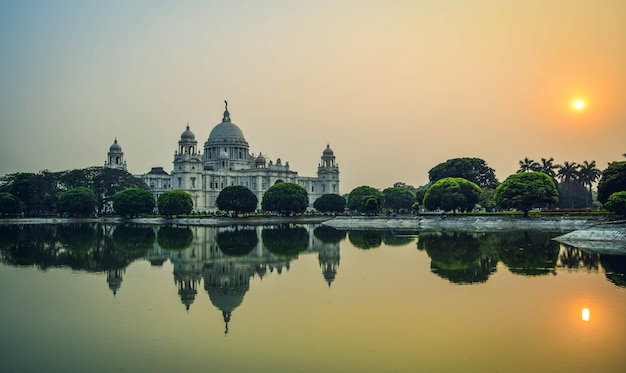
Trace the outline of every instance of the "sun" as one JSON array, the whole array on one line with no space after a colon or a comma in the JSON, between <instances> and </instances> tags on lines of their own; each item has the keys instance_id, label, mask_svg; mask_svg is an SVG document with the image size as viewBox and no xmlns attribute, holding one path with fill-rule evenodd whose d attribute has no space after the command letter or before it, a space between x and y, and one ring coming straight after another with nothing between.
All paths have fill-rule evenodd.
<instances>
[{"instance_id":1,"label":"sun","mask_svg":"<svg viewBox=\"0 0 626 373\"><path fill-rule=\"evenodd\" d=\"M579 99L577 100L575 100L572 104L572 108L577 111L580 111L584 109L585 107L586 106L584 101Z\"/></svg>"}]
</instances>

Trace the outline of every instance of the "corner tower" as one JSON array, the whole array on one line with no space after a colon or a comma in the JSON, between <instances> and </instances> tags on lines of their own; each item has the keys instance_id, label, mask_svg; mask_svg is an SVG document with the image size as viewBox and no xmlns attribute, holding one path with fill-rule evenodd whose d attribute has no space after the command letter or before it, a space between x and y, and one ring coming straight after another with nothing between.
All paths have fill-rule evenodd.
<instances>
[{"instance_id":1,"label":"corner tower","mask_svg":"<svg viewBox=\"0 0 626 373\"><path fill-rule=\"evenodd\" d=\"M121 147L118 143L116 137L113 144L110 147L109 151L107 154L107 159L104 164L105 169L106 168L118 169L122 170L127 171L127 165L124 159L124 154Z\"/></svg>"},{"instance_id":2,"label":"corner tower","mask_svg":"<svg viewBox=\"0 0 626 373\"><path fill-rule=\"evenodd\" d=\"M333 193L334 194L340 194L339 189L339 167L335 160L335 156L333 151L328 144L321 157L321 162L318 166L318 170L317 174L318 182L321 188L321 194Z\"/></svg>"}]
</instances>

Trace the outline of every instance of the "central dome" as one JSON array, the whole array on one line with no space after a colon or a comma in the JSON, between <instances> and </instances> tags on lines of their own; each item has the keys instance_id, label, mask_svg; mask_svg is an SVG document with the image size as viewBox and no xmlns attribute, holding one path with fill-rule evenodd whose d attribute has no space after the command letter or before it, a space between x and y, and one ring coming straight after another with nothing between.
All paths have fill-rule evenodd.
<instances>
[{"instance_id":1,"label":"central dome","mask_svg":"<svg viewBox=\"0 0 626 373\"><path fill-rule=\"evenodd\" d=\"M224 115L222 122L218 124L211 130L207 143L210 144L223 144L227 143L232 144L243 144L248 145L241 130L238 126L230 121L230 116L228 110L225 110Z\"/></svg>"}]
</instances>

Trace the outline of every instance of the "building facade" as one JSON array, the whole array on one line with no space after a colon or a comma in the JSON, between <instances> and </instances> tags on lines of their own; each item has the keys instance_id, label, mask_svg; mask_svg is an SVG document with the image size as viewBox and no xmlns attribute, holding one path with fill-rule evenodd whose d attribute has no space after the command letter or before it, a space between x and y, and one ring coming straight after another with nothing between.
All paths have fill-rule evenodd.
<instances>
[{"instance_id":1,"label":"building facade","mask_svg":"<svg viewBox=\"0 0 626 373\"><path fill-rule=\"evenodd\" d=\"M321 195L331 193L340 194L339 166L336 162L334 153L328 144L323 151L316 176L299 176L297 172L291 169L288 162L284 162L279 158L274 161L268 160L260 153L256 155L250 152L250 148L240 128L231 121L227 105L221 122L213 127L202 149L199 148L195 135L187 125L178 142L178 149L174 152L173 169L169 175L160 167L156 167L146 174L138 175L154 193L156 198L166 190L179 190L187 192L192 196L195 212L210 212L217 211L216 199L221 191L227 186L240 185L247 187L257 196L260 207L264 192L277 182L287 182L296 183L305 188L309 196L309 207ZM120 161L127 167L116 139L109 153L109 163ZM113 150L120 153L112 153Z\"/></svg>"}]
</instances>

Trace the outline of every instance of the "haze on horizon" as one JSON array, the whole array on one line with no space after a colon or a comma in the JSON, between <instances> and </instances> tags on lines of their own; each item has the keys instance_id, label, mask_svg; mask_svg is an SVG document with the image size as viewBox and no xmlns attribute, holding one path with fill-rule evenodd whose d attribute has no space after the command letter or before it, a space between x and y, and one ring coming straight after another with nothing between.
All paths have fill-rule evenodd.
<instances>
[{"instance_id":1,"label":"haze on horizon","mask_svg":"<svg viewBox=\"0 0 626 373\"><path fill-rule=\"evenodd\" d=\"M313 176L326 143L334 150L341 173L341 193L363 184L383 189L398 181L417 186L427 183L429 168L454 157L480 157L495 169L500 182L517 170L519 159L555 157L555 163L596 161L600 170L626 152L626 2L618 0L488 1L282 1L131 1L0 1L0 175L16 172L58 171L102 165L115 137L122 146L130 173L144 173L158 165L170 172L177 143L188 122L201 148L213 127L220 122L226 98L233 122L241 128L254 153L262 152L269 159L280 158L303 176ZM576 99L585 102L581 110L572 109Z\"/></svg>"}]
</instances>

